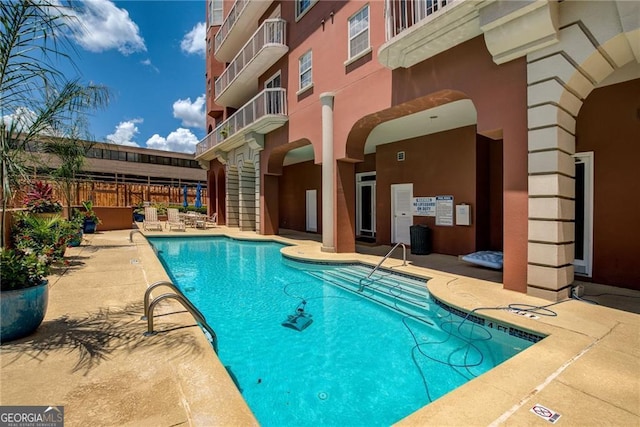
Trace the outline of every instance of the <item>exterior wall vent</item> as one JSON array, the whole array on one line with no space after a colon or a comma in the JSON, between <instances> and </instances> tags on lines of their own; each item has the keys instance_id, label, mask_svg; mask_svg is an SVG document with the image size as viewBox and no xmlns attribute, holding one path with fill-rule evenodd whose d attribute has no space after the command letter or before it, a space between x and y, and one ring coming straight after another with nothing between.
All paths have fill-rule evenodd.
<instances>
[{"instance_id":1,"label":"exterior wall vent","mask_svg":"<svg viewBox=\"0 0 640 427\"><path fill-rule=\"evenodd\" d=\"M405 153L404 151L400 151L398 152L397 153L397 161L404 161L405 159Z\"/></svg>"}]
</instances>

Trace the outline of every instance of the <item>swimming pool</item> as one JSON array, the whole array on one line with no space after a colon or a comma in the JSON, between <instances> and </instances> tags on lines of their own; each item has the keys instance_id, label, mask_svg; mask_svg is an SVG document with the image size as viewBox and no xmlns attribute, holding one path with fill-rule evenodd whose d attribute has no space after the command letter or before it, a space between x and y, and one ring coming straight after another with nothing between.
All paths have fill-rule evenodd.
<instances>
[{"instance_id":1,"label":"swimming pool","mask_svg":"<svg viewBox=\"0 0 640 427\"><path fill-rule=\"evenodd\" d=\"M172 280L201 311L218 335L220 359L234 378L243 396L263 426L318 425L389 425L513 356L534 343L465 321L426 297L421 298L423 307L417 315L399 304L403 312L389 309L389 301L377 303L364 296L373 294L369 288L363 293L348 291L336 280L350 266L297 263L284 260L280 252L282 245L274 242L240 241L222 237L193 238L155 237L149 239ZM311 323L301 330L282 326L302 306Z\"/></svg>"}]
</instances>

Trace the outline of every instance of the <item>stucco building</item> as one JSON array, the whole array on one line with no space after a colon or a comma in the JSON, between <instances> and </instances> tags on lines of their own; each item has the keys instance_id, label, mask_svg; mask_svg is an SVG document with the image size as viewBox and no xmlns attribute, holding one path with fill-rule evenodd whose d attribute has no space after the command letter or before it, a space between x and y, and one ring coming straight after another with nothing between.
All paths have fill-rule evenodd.
<instances>
[{"instance_id":1,"label":"stucco building","mask_svg":"<svg viewBox=\"0 0 640 427\"><path fill-rule=\"evenodd\" d=\"M198 144L196 158L206 170L211 211L217 211L220 224L275 235L282 228L321 233L324 251L354 252L357 239L374 239L378 243L409 242L411 224L427 224L432 230L432 252L459 255L481 250L504 251L503 287L553 300L566 298L576 275L600 283L640 290L640 225L638 221L640 170L632 165L640 150L640 2L620 1L387 0L383 1L207 1L207 137ZM455 206L466 206L470 213L470 225L456 218Z\"/></svg>"}]
</instances>

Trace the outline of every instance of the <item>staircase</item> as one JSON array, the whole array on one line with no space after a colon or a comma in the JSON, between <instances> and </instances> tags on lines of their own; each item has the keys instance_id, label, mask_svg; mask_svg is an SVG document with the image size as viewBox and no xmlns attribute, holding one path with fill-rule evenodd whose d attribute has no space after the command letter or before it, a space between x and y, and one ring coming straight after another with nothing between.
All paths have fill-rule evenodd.
<instances>
[{"instance_id":1,"label":"staircase","mask_svg":"<svg viewBox=\"0 0 640 427\"><path fill-rule=\"evenodd\" d=\"M374 271L374 267L358 264L351 264L324 271L309 271L311 275L326 283L336 286L407 315L423 318L429 311L437 309L435 305L431 300L426 285L427 279L413 277L379 268Z\"/></svg>"}]
</instances>

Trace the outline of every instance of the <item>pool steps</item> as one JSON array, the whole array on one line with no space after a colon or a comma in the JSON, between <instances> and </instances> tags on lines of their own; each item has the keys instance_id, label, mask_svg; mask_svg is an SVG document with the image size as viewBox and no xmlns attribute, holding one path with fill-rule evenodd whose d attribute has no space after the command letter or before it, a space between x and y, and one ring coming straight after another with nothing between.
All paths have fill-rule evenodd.
<instances>
[{"instance_id":1,"label":"pool steps","mask_svg":"<svg viewBox=\"0 0 640 427\"><path fill-rule=\"evenodd\" d=\"M353 264L323 271L313 271L309 273L319 279L338 287L410 316L420 318L425 316L429 312L438 308L431 300L426 285L427 279L422 279L392 272L386 269L378 269L367 279L373 268L365 265L357 265Z\"/></svg>"}]
</instances>

